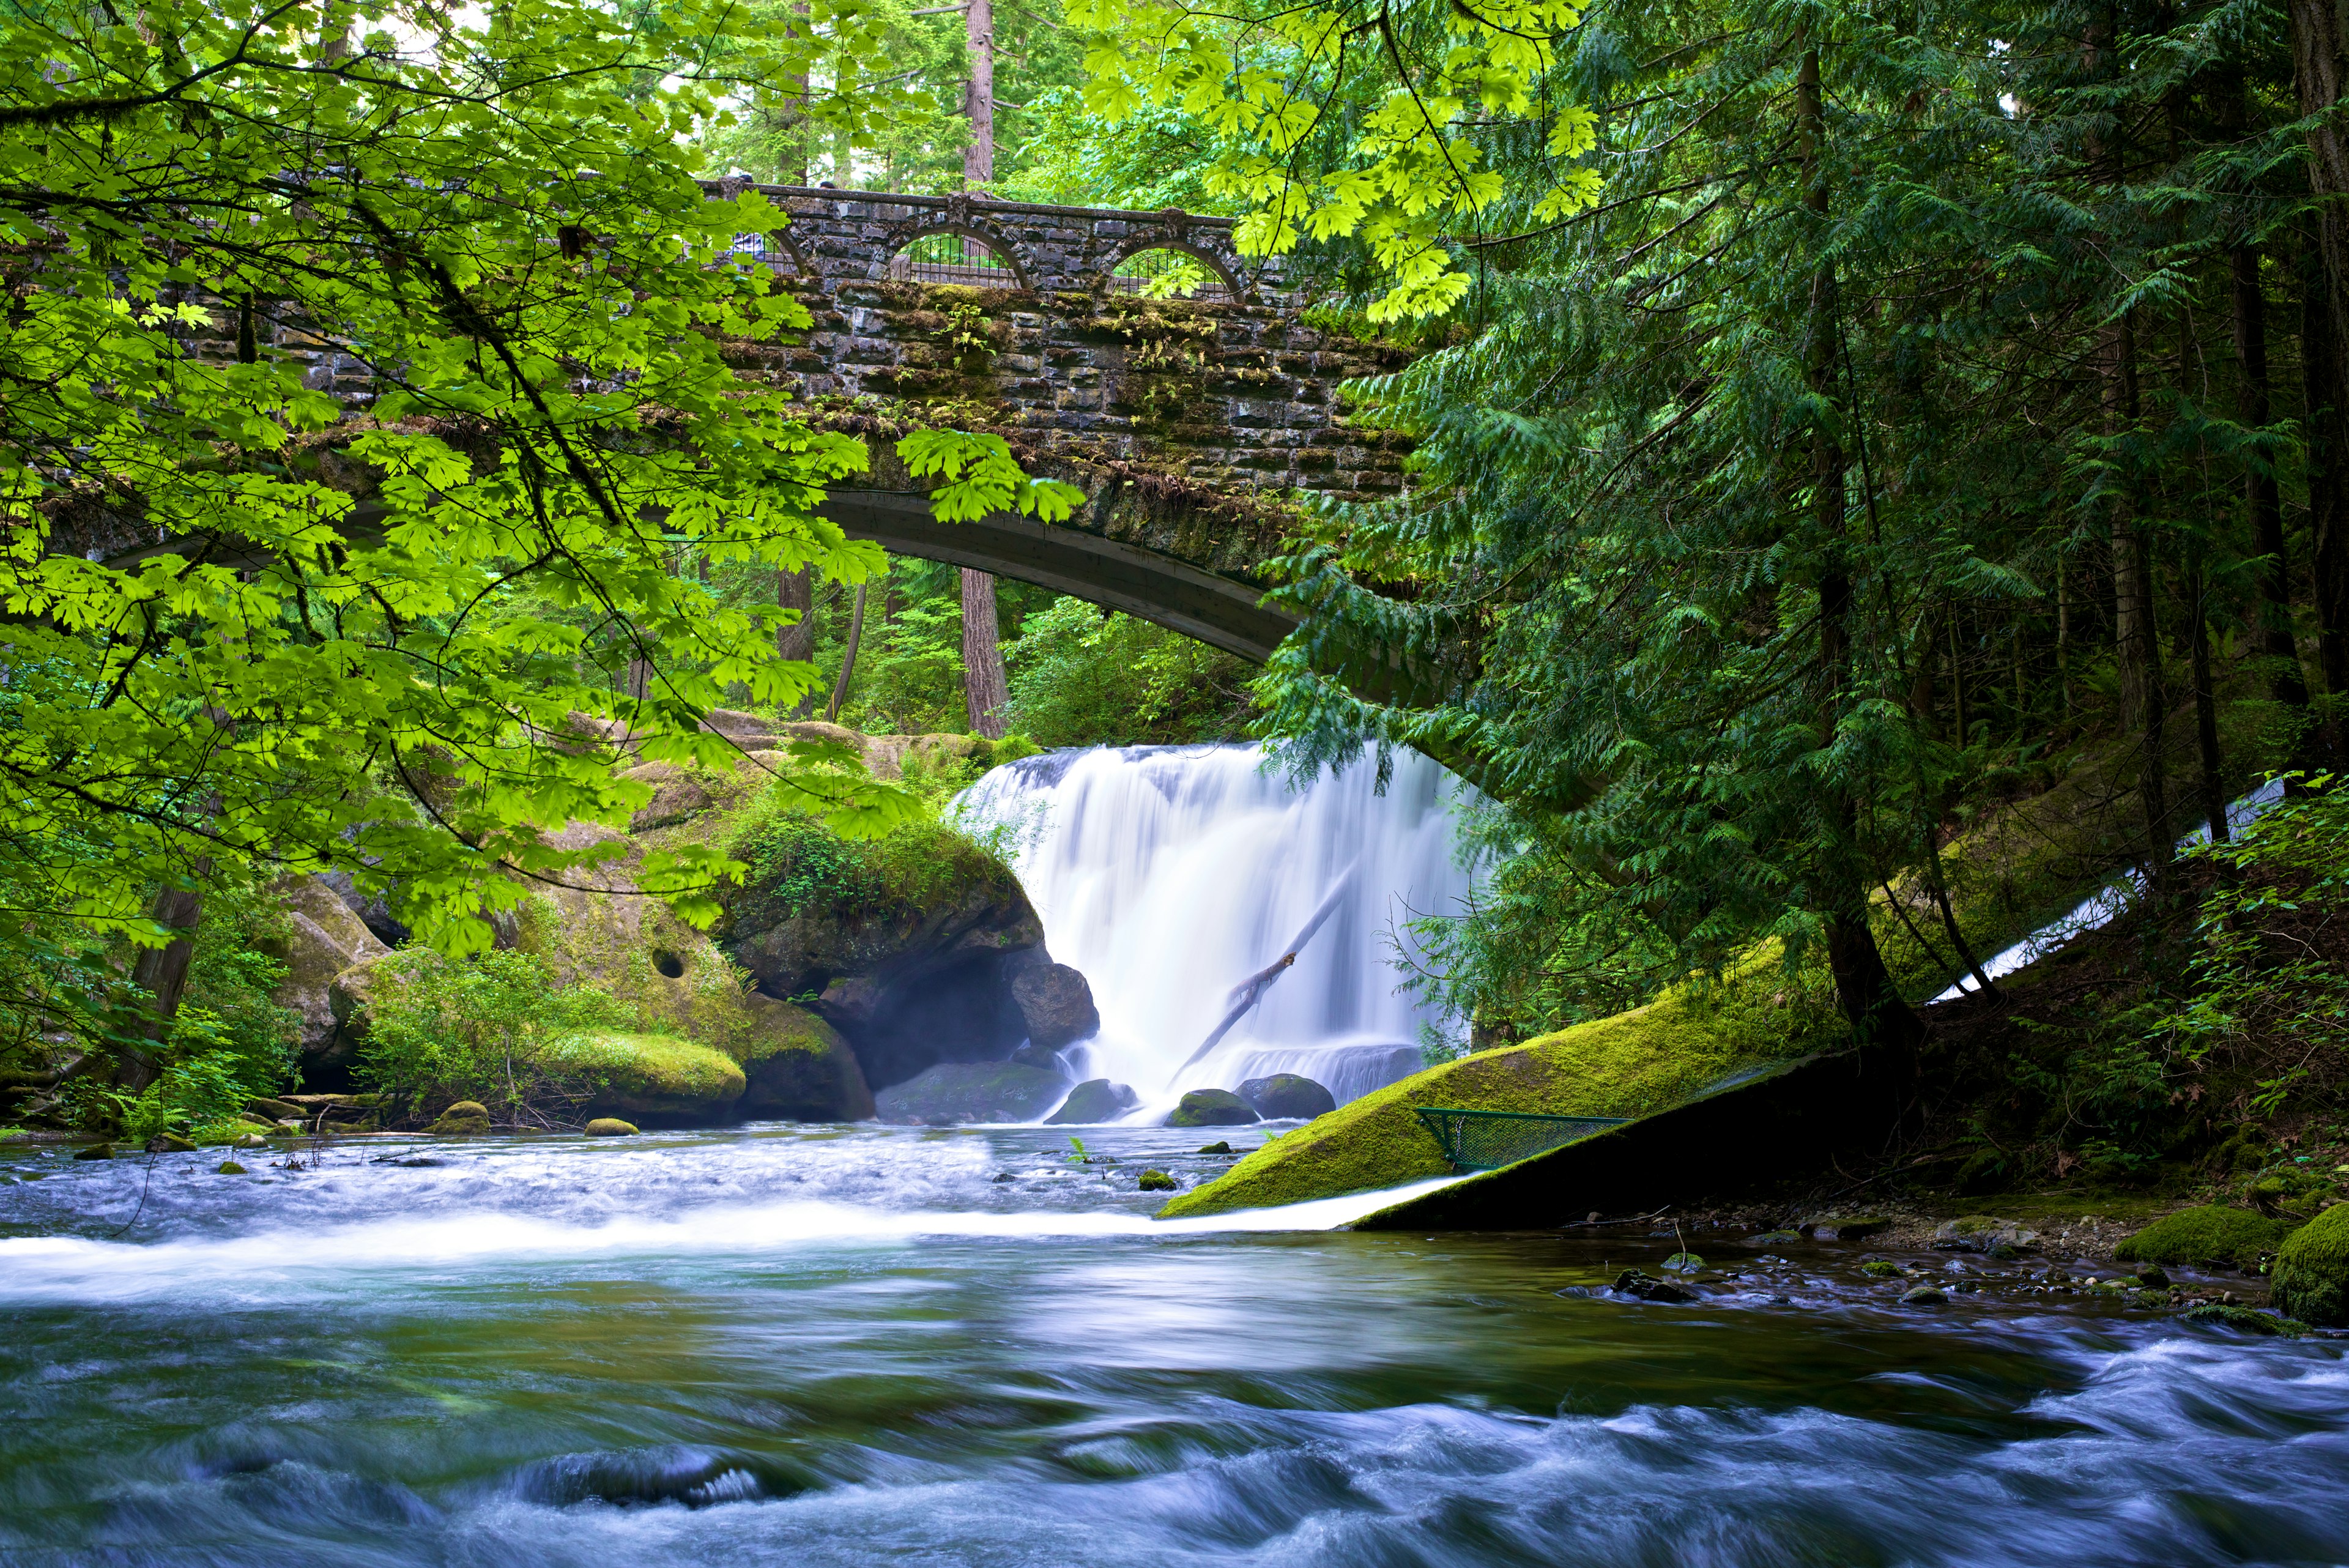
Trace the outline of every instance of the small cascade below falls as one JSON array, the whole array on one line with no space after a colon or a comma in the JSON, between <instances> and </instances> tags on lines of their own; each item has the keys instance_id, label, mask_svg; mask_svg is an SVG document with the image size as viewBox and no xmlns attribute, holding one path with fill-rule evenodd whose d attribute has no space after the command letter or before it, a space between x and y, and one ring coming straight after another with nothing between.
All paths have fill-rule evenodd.
<instances>
[{"instance_id":1,"label":"small cascade below falls","mask_svg":"<svg viewBox=\"0 0 2349 1568\"><path fill-rule=\"evenodd\" d=\"M1397 753L1387 791L1379 794L1370 758L1298 789L1263 770L1255 746L1071 749L998 767L959 798L959 813L975 829L993 826L1043 922L1051 956L1085 974L1103 1020L1099 1036L1070 1052L1078 1073L1133 1085L1151 1111L1164 1112L1185 1089L1226 1087L1281 1071L1324 1083L1341 1103L1420 1068L1419 1033L1434 1013L1399 990L1396 945L1415 916L1459 911L1472 879L1456 861L1449 803L1464 785L1417 753ZM1293 948L1295 961L1260 982L1257 1004L1239 1012L1237 1002Z\"/></svg>"}]
</instances>

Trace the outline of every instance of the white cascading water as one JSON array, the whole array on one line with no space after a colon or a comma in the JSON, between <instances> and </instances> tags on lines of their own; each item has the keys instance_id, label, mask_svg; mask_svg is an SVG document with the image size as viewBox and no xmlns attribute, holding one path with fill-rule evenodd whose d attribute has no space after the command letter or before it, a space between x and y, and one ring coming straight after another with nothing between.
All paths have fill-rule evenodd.
<instances>
[{"instance_id":1,"label":"white cascading water","mask_svg":"<svg viewBox=\"0 0 2349 1568\"><path fill-rule=\"evenodd\" d=\"M1425 914L1457 914L1472 884L1456 854L1450 804L1464 786L1426 758L1399 751L1382 795L1370 758L1297 789L1266 770L1256 746L1108 748L1049 753L995 769L959 799L963 821L994 828L1043 923L1051 957L1086 975L1103 1021L1099 1036L1070 1053L1077 1073L1132 1085L1145 1103L1142 1115L1164 1114L1184 1092L1289 1071L1322 1082L1341 1103L1419 1069L1422 1025L1447 1023L1400 988L1397 943L1409 943L1408 921ZM1231 1013L1233 992L1295 948L1297 956L1203 1059L1190 1061Z\"/></svg>"}]
</instances>

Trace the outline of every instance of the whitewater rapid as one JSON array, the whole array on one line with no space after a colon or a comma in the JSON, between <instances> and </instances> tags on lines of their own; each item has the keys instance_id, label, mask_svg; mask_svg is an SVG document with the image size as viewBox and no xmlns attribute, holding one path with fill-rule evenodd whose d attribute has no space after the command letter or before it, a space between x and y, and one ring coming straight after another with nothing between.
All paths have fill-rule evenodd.
<instances>
[{"instance_id":1,"label":"whitewater rapid","mask_svg":"<svg viewBox=\"0 0 2349 1568\"><path fill-rule=\"evenodd\" d=\"M1383 792L1369 758L1298 787L1266 768L1256 746L1108 748L1051 753L994 769L957 801L960 819L998 840L1041 918L1051 955L1086 975L1102 1018L1101 1033L1076 1052L1076 1073L1131 1084L1144 1098L1143 1116L1163 1112L1187 1088L1226 1087L1277 1072L1299 1073L1325 1084L1341 1103L1420 1069L1423 1033L1456 1033L1457 1023L1405 992L1398 961L1419 957L1409 923L1422 916L1459 914L1473 887L1454 833L1454 779L1423 756L1398 752ZM1293 950L1297 957L1204 1060L1185 1066L1229 1013L1231 991Z\"/></svg>"}]
</instances>

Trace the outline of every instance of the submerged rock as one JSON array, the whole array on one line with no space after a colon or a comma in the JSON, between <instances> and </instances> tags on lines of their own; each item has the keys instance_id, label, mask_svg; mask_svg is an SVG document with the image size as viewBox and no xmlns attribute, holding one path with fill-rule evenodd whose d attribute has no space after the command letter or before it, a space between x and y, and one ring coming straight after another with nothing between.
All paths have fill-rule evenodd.
<instances>
[{"instance_id":1,"label":"submerged rock","mask_svg":"<svg viewBox=\"0 0 2349 1568\"><path fill-rule=\"evenodd\" d=\"M1611 1287L1614 1291L1643 1301L1664 1304L1679 1304L1696 1301L1695 1294L1682 1286L1649 1275L1638 1270L1625 1270L1618 1277Z\"/></svg>"},{"instance_id":2,"label":"submerged rock","mask_svg":"<svg viewBox=\"0 0 2349 1568\"><path fill-rule=\"evenodd\" d=\"M1200 1147L1196 1152L1200 1154L1232 1155L1235 1151L1227 1140Z\"/></svg>"},{"instance_id":3,"label":"submerged rock","mask_svg":"<svg viewBox=\"0 0 2349 1568\"><path fill-rule=\"evenodd\" d=\"M2261 1336L2295 1335L2306 1330L2306 1324L2233 1303L2204 1303L2181 1314L2182 1321L2227 1328Z\"/></svg>"},{"instance_id":4,"label":"submerged rock","mask_svg":"<svg viewBox=\"0 0 2349 1568\"><path fill-rule=\"evenodd\" d=\"M1129 1086L1102 1078L1084 1081L1071 1090L1065 1101L1046 1120L1046 1125L1079 1125L1104 1123L1115 1120L1135 1109L1141 1102L1137 1094Z\"/></svg>"},{"instance_id":5,"label":"submerged rock","mask_svg":"<svg viewBox=\"0 0 2349 1568\"><path fill-rule=\"evenodd\" d=\"M1282 1073L1241 1083L1238 1096L1265 1119L1292 1119L1309 1120L1335 1110L1337 1103L1331 1091L1317 1082L1299 1075Z\"/></svg>"},{"instance_id":6,"label":"submerged rock","mask_svg":"<svg viewBox=\"0 0 2349 1568\"><path fill-rule=\"evenodd\" d=\"M1139 1189L1143 1191L1174 1190L1180 1185L1169 1173L1154 1168L1143 1170L1137 1181Z\"/></svg>"},{"instance_id":7,"label":"submerged rock","mask_svg":"<svg viewBox=\"0 0 2349 1568\"><path fill-rule=\"evenodd\" d=\"M589 1121L583 1129L584 1136L595 1137L637 1135L639 1129L635 1124L615 1117L598 1117Z\"/></svg>"},{"instance_id":8,"label":"submerged rock","mask_svg":"<svg viewBox=\"0 0 2349 1568\"><path fill-rule=\"evenodd\" d=\"M2115 1248L2115 1257L2125 1262L2255 1268L2262 1257L2275 1251L2292 1228L2288 1222L2267 1218L2251 1210L2205 1204L2172 1213L2127 1238Z\"/></svg>"},{"instance_id":9,"label":"submerged rock","mask_svg":"<svg viewBox=\"0 0 2349 1568\"><path fill-rule=\"evenodd\" d=\"M1233 1092L1221 1089L1202 1089L1185 1093L1165 1125L1179 1127L1247 1125L1261 1119L1257 1112Z\"/></svg>"},{"instance_id":10,"label":"submerged rock","mask_svg":"<svg viewBox=\"0 0 2349 1568\"><path fill-rule=\"evenodd\" d=\"M110 1159L116 1157L111 1143L101 1143L77 1150L72 1158L83 1161Z\"/></svg>"},{"instance_id":11,"label":"submerged rock","mask_svg":"<svg viewBox=\"0 0 2349 1568\"><path fill-rule=\"evenodd\" d=\"M2284 1239L2271 1268L2271 1301L2279 1309L2309 1323L2330 1327L2349 1327L2349 1203L2336 1203Z\"/></svg>"},{"instance_id":12,"label":"submerged rock","mask_svg":"<svg viewBox=\"0 0 2349 1568\"><path fill-rule=\"evenodd\" d=\"M1014 1123L1034 1121L1063 1096L1067 1080L1058 1074L1014 1062L938 1064L909 1081L885 1088L874 1096L880 1119L903 1125L952 1125L967 1123Z\"/></svg>"},{"instance_id":13,"label":"submerged rock","mask_svg":"<svg viewBox=\"0 0 2349 1568\"><path fill-rule=\"evenodd\" d=\"M233 1160L223 1160L215 1169L215 1174L227 1175L243 1175L249 1174L247 1168Z\"/></svg>"},{"instance_id":14,"label":"submerged rock","mask_svg":"<svg viewBox=\"0 0 2349 1568\"><path fill-rule=\"evenodd\" d=\"M485 1106L477 1101L462 1100L451 1104L426 1131L430 1135L444 1136L488 1134L492 1129L490 1115Z\"/></svg>"},{"instance_id":15,"label":"submerged rock","mask_svg":"<svg viewBox=\"0 0 2349 1568\"><path fill-rule=\"evenodd\" d=\"M1903 1293L1899 1299L1902 1304L1914 1305L1935 1305L1947 1304L1949 1297L1946 1292L1935 1285L1922 1284Z\"/></svg>"}]
</instances>

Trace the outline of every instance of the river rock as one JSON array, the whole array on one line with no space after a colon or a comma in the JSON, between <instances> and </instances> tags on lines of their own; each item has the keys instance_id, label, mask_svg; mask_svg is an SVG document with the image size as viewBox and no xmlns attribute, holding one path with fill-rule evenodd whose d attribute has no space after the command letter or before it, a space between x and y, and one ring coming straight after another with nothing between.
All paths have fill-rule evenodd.
<instances>
[{"instance_id":1,"label":"river rock","mask_svg":"<svg viewBox=\"0 0 2349 1568\"><path fill-rule=\"evenodd\" d=\"M485 1106L477 1101L462 1100L451 1104L426 1131L437 1136L474 1135L488 1134L492 1129L490 1113Z\"/></svg>"},{"instance_id":2,"label":"river rock","mask_svg":"<svg viewBox=\"0 0 2349 1568\"><path fill-rule=\"evenodd\" d=\"M1201 1089L1185 1093L1165 1125L1179 1127L1246 1125L1261 1120L1257 1113L1236 1094L1225 1089Z\"/></svg>"},{"instance_id":3,"label":"river rock","mask_svg":"<svg viewBox=\"0 0 2349 1568\"><path fill-rule=\"evenodd\" d=\"M639 1128L629 1122L616 1117L597 1117L588 1121L583 1130L584 1136L594 1137L629 1136L638 1134Z\"/></svg>"},{"instance_id":4,"label":"river rock","mask_svg":"<svg viewBox=\"0 0 2349 1568\"><path fill-rule=\"evenodd\" d=\"M1892 1221L1881 1216L1864 1214L1830 1214L1804 1220L1796 1229L1816 1241L1857 1241L1889 1229Z\"/></svg>"},{"instance_id":5,"label":"river rock","mask_svg":"<svg viewBox=\"0 0 2349 1568\"><path fill-rule=\"evenodd\" d=\"M116 1156L111 1143L100 1143L77 1150L72 1158L83 1161L112 1159Z\"/></svg>"},{"instance_id":6,"label":"river rock","mask_svg":"<svg viewBox=\"0 0 2349 1568\"><path fill-rule=\"evenodd\" d=\"M1929 1284L1921 1284L1904 1293L1899 1299L1904 1305L1935 1305L1947 1304L1949 1297L1941 1288Z\"/></svg>"},{"instance_id":7,"label":"river rock","mask_svg":"<svg viewBox=\"0 0 2349 1568\"><path fill-rule=\"evenodd\" d=\"M1309 1120L1335 1110L1337 1104L1331 1092L1320 1084L1299 1075L1283 1073L1243 1082L1237 1090L1240 1098L1263 1119L1292 1119Z\"/></svg>"},{"instance_id":8,"label":"river rock","mask_svg":"<svg viewBox=\"0 0 2349 1568\"><path fill-rule=\"evenodd\" d=\"M875 1096L876 1111L882 1120L903 1125L951 1125L968 1123L1015 1123L1034 1121L1063 1096L1067 1086L1063 1075L1010 1061L988 1063L944 1063L931 1067L911 1080L880 1090Z\"/></svg>"},{"instance_id":9,"label":"river rock","mask_svg":"<svg viewBox=\"0 0 2349 1568\"><path fill-rule=\"evenodd\" d=\"M1141 1191L1175 1190L1179 1185L1178 1181L1167 1172L1154 1168L1143 1171L1138 1179L1138 1187Z\"/></svg>"},{"instance_id":10,"label":"river rock","mask_svg":"<svg viewBox=\"0 0 2349 1568\"><path fill-rule=\"evenodd\" d=\"M1046 1125L1090 1125L1113 1121L1135 1109L1141 1102L1137 1094L1129 1086L1102 1078L1083 1081L1070 1091L1065 1101L1046 1120Z\"/></svg>"},{"instance_id":11,"label":"river rock","mask_svg":"<svg viewBox=\"0 0 2349 1568\"><path fill-rule=\"evenodd\" d=\"M215 1169L215 1174L240 1176L249 1174L247 1168L233 1160L223 1160Z\"/></svg>"},{"instance_id":12,"label":"river rock","mask_svg":"<svg viewBox=\"0 0 2349 1568\"><path fill-rule=\"evenodd\" d=\"M1698 1299L1693 1293L1682 1286L1647 1274L1638 1270L1625 1270L1618 1277L1611 1287L1614 1291L1644 1301L1662 1304L1678 1304L1689 1303Z\"/></svg>"}]
</instances>

